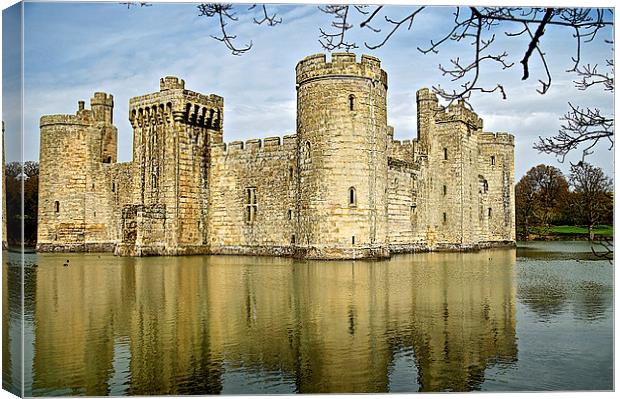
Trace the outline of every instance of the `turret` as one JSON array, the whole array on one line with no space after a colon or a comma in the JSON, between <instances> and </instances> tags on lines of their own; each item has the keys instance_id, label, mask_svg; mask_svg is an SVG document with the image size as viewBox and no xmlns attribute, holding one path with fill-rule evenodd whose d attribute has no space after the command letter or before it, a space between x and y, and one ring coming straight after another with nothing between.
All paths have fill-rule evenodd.
<instances>
[{"instance_id":1,"label":"turret","mask_svg":"<svg viewBox=\"0 0 620 399\"><path fill-rule=\"evenodd\" d=\"M90 99L91 107L97 122L102 122L105 124L112 124L113 118L113 108L114 104L112 95L101 92L96 92L92 98ZM82 103L82 109L83 107L83 101Z\"/></svg>"},{"instance_id":2,"label":"turret","mask_svg":"<svg viewBox=\"0 0 620 399\"><path fill-rule=\"evenodd\" d=\"M297 96L298 168L298 215L296 236L297 256L313 258L348 258L389 256L387 237L387 155L388 133L386 108L387 74L383 71L377 58L363 55L358 63L355 55L350 53L334 53L329 63L323 53L307 57L298 63L296 70Z\"/></svg>"}]
</instances>

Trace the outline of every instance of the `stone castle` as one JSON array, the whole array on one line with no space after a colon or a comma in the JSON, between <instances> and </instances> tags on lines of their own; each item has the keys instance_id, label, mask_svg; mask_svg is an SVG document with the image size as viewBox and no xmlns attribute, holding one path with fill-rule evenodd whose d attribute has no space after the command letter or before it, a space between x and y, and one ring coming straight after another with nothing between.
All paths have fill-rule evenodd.
<instances>
[{"instance_id":1,"label":"stone castle","mask_svg":"<svg viewBox=\"0 0 620 399\"><path fill-rule=\"evenodd\" d=\"M174 77L161 78L159 91L130 99L129 116L133 129L133 162L117 163L117 130L113 123L113 96L95 92L88 110L81 100L75 115L45 115L41 119L38 251L112 251L119 255L141 256L148 255L221 254L274 255L324 259L385 258L394 253L433 250L464 250L515 244L514 177L514 138L511 134L483 132L483 120L461 102L443 108L428 88L417 91L417 140L395 141L387 119L387 75L377 58L365 55L358 61L352 53L333 53L329 62L323 53L306 57L296 66L297 112L296 135L223 143L223 98L214 94L204 95L186 89L184 81Z\"/></svg>"}]
</instances>

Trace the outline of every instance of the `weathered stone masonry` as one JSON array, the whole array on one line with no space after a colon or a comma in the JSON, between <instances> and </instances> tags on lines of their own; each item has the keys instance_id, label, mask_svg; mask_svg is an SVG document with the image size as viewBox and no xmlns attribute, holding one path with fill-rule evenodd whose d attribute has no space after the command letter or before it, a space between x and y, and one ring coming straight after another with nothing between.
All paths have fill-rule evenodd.
<instances>
[{"instance_id":1,"label":"weathered stone masonry","mask_svg":"<svg viewBox=\"0 0 620 399\"><path fill-rule=\"evenodd\" d=\"M427 88L417 92L418 139L395 142L393 128L387 125L387 75L377 58L365 55L359 61L350 53L333 53L330 62L323 53L304 58L296 67L297 107L297 134L223 144L223 99L216 95L204 95L185 89L185 81L172 77L161 78L160 91L131 99L129 119L134 131L133 162L116 163L117 134L112 122L113 98L105 93L94 93L89 111L80 101L76 115L50 115L41 117L40 196L38 250L43 251L113 251L120 255L241 254L333 259L389 257L391 253L433 250L466 250L498 245L514 245L514 137L506 133L484 133L482 119L460 102L444 108Z\"/></svg>"}]
</instances>

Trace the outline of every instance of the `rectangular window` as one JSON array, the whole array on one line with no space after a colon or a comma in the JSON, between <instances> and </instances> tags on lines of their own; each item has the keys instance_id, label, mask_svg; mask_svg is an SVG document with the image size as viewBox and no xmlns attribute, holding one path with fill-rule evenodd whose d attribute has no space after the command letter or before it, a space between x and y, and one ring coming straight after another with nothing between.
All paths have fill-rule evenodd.
<instances>
[{"instance_id":1,"label":"rectangular window","mask_svg":"<svg viewBox=\"0 0 620 399\"><path fill-rule=\"evenodd\" d=\"M288 212L288 219L291 220L292 220L292 215L293 211L289 209Z\"/></svg>"},{"instance_id":2,"label":"rectangular window","mask_svg":"<svg viewBox=\"0 0 620 399\"><path fill-rule=\"evenodd\" d=\"M492 214L492 208L488 208L488 217L491 218Z\"/></svg>"},{"instance_id":3,"label":"rectangular window","mask_svg":"<svg viewBox=\"0 0 620 399\"><path fill-rule=\"evenodd\" d=\"M448 158L448 149L446 148L443 149L444 155L444 160L447 160Z\"/></svg>"},{"instance_id":4,"label":"rectangular window","mask_svg":"<svg viewBox=\"0 0 620 399\"><path fill-rule=\"evenodd\" d=\"M58 213L59 213L60 209L59 201L55 201L54 206L55 212Z\"/></svg>"},{"instance_id":5,"label":"rectangular window","mask_svg":"<svg viewBox=\"0 0 620 399\"><path fill-rule=\"evenodd\" d=\"M495 156L491 156L491 165L495 165Z\"/></svg>"},{"instance_id":6,"label":"rectangular window","mask_svg":"<svg viewBox=\"0 0 620 399\"><path fill-rule=\"evenodd\" d=\"M256 188L252 187L246 189L246 221L250 223L254 222L256 219L257 211L257 207Z\"/></svg>"},{"instance_id":7,"label":"rectangular window","mask_svg":"<svg viewBox=\"0 0 620 399\"><path fill-rule=\"evenodd\" d=\"M445 224L447 221L447 214L445 211L443 214L443 223Z\"/></svg>"},{"instance_id":8,"label":"rectangular window","mask_svg":"<svg viewBox=\"0 0 620 399\"><path fill-rule=\"evenodd\" d=\"M445 196L447 193L447 186L445 185L443 185L443 195Z\"/></svg>"}]
</instances>

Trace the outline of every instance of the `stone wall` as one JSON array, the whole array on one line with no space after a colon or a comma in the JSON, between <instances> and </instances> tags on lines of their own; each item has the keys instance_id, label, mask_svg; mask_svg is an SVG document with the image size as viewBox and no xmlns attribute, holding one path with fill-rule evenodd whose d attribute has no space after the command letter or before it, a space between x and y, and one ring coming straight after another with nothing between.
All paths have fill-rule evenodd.
<instances>
[{"instance_id":1,"label":"stone wall","mask_svg":"<svg viewBox=\"0 0 620 399\"><path fill-rule=\"evenodd\" d=\"M290 135L283 138L272 137L261 140L238 141L227 144L216 144L211 147L210 156L209 191L209 217L208 225L210 249L212 253L223 254L261 254L292 255L292 246L295 242L295 226L297 218L296 197L297 159L296 160L297 140L296 135Z\"/></svg>"}]
</instances>

